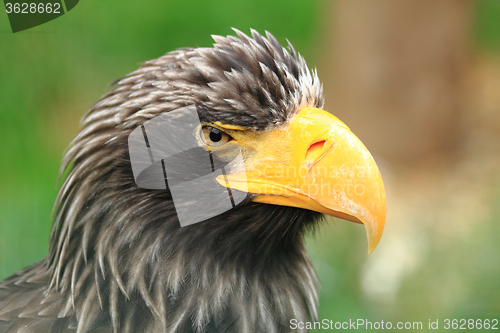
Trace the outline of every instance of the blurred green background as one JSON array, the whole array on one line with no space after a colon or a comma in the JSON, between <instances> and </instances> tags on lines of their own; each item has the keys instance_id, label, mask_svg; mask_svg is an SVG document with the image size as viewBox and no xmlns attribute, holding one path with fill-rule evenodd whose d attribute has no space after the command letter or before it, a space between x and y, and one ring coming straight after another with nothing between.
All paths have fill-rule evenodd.
<instances>
[{"instance_id":1,"label":"blurred green background","mask_svg":"<svg viewBox=\"0 0 500 333\"><path fill-rule=\"evenodd\" d=\"M56 182L63 151L78 131L80 117L106 90L108 83L136 69L138 64L180 47L207 46L212 45L211 34L232 35L231 26L248 33L250 28L271 32L284 44L287 38L306 59L310 67L318 67L320 78L328 81L330 62L336 49L330 47L331 21L335 19L335 8L326 0L282 0L204 1L200 0L127 2L82 1L69 13L44 25L12 35L6 14L0 14L0 279L46 256L51 222L51 208L57 193ZM495 0L477 0L471 8L471 20L468 77L474 81L474 92L468 100L467 108L472 118L482 117L483 121L466 127L466 140L461 141L452 161L436 162L435 158L423 167L407 166L389 158L379 158L388 194L388 219L384 236L374 255L366 256L366 236L361 226L339 220L329 221L314 235L308 236L307 243L322 283L320 317L338 321L361 318L373 321L422 321L426 330L428 320L494 318L500 317L500 167L495 156L498 146L497 128L490 125L500 112L500 70L500 2ZM324 87L329 98L329 86Z\"/></svg>"}]
</instances>

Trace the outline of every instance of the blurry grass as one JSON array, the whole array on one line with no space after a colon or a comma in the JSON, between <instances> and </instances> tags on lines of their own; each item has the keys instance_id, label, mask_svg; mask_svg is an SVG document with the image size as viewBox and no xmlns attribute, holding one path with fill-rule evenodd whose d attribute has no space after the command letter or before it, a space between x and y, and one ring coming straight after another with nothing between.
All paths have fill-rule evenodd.
<instances>
[{"instance_id":1,"label":"blurry grass","mask_svg":"<svg viewBox=\"0 0 500 333\"><path fill-rule=\"evenodd\" d=\"M476 46L485 51L491 51L500 52L500 1L496 0L480 0L475 3L477 3L477 7L475 21L475 32Z\"/></svg>"},{"instance_id":2,"label":"blurry grass","mask_svg":"<svg viewBox=\"0 0 500 333\"><path fill-rule=\"evenodd\" d=\"M0 275L3 277L10 275L20 268L35 262L46 256L47 252L47 247L50 231L49 215L50 215L52 203L56 190L50 191L42 187L31 186L20 189L13 190L8 198L2 197L0 205L0 213L2 216L2 223L0 223Z\"/></svg>"}]
</instances>

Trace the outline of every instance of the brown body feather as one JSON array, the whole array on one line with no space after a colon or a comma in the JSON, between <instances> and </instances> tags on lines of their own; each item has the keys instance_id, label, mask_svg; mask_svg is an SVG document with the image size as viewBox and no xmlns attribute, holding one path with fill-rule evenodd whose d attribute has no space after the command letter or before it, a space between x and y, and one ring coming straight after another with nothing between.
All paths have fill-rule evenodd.
<instances>
[{"instance_id":1,"label":"brown body feather","mask_svg":"<svg viewBox=\"0 0 500 333\"><path fill-rule=\"evenodd\" d=\"M234 209L204 222L180 228L170 192L141 189L134 183L126 139L131 131L148 120L179 107L194 104L200 108L202 121L221 121L255 130L265 130L282 124L304 106L321 107L323 103L321 86L315 74L311 74L302 58L290 47L286 51L269 33L266 39L254 31L252 39L237 31L238 37L215 37L214 48L185 49L172 52L160 58L144 63L140 69L118 82L116 86L91 108L83 120L83 128L66 153L62 169L71 168L56 201L56 219L52 233L48 257L0 283L0 332L79 332L288 332L291 318L303 321L317 317L317 277L305 249L301 234L321 218L321 214L301 209L253 203L251 195Z\"/></svg>"}]
</instances>

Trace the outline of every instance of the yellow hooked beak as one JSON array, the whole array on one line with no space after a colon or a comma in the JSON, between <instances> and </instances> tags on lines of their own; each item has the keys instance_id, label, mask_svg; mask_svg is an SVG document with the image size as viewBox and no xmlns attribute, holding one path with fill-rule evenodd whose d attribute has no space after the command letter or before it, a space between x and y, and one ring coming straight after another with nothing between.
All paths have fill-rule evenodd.
<instances>
[{"instance_id":1,"label":"yellow hooked beak","mask_svg":"<svg viewBox=\"0 0 500 333\"><path fill-rule=\"evenodd\" d=\"M304 208L351 221L364 224L366 228L368 241L368 253L372 252L380 240L384 226L386 214L386 200L384 186L378 167L368 150L343 122L324 110L307 107L294 116L287 125L258 134L250 143L257 153L246 161L244 173L228 174L226 179L218 176L217 180L222 186L257 194L253 201L263 203Z\"/></svg>"}]
</instances>

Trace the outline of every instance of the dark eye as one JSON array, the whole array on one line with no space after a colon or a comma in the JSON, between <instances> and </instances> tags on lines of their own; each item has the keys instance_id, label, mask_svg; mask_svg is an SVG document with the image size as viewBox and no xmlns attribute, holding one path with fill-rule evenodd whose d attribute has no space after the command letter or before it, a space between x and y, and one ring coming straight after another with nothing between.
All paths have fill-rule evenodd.
<instances>
[{"instance_id":1,"label":"dark eye","mask_svg":"<svg viewBox=\"0 0 500 333\"><path fill-rule=\"evenodd\" d=\"M228 135L217 128L209 126L204 126L201 130L201 138L204 143L209 146L214 147L219 147L232 140L232 138Z\"/></svg>"}]
</instances>

